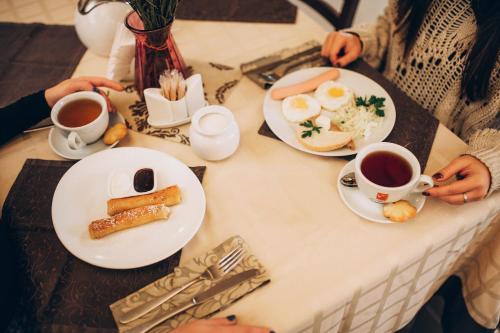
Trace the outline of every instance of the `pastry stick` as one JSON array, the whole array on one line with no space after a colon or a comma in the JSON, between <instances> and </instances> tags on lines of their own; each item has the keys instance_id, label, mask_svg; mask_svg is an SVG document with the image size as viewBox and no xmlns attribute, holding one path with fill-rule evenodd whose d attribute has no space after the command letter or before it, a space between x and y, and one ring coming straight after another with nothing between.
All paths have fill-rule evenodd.
<instances>
[{"instance_id":1,"label":"pastry stick","mask_svg":"<svg viewBox=\"0 0 500 333\"><path fill-rule=\"evenodd\" d=\"M130 197L113 199L108 200L107 205L107 210L109 215L112 216L123 211L129 210L135 208L147 205L164 204L168 206L172 206L177 204L181 202L181 193L179 188L176 184L159 191L148 194Z\"/></svg>"},{"instance_id":2,"label":"pastry stick","mask_svg":"<svg viewBox=\"0 0 500 333\"><path fill-rule=\"evenodd\" d=\"M115 232L138 226L161 219L166 219L169 217L170 209L164 204L160 204L156 205L150 205L136 208L119 213L109 218L101 219L91 222L88 228L91 239L98 239Z\"/></svg>"}]
</instances>

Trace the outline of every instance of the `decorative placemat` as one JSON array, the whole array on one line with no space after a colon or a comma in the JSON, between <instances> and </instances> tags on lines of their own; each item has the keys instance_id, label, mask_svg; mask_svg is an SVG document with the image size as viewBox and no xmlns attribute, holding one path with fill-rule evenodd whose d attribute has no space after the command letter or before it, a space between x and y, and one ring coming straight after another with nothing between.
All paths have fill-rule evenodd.
<instances>
[{"instance_id":1,"label":"decorative placemat","mask_svg":"<svg viewBox=\"0 0 500 333\"><path fill-rule=\"evenodd\" d=\"M3 45L0 61L0 107L10 104L22 97L54 85L59 82L70 77L86 50L78 38L73 26L33 24L0 23L0 45Z\"/></svg>"},{"instance_id":2,"label":"decorative placemat","mask_svg":"<svg viewBox=\"0 0 500 333\"><path fill-rule=\"evenodd\" d=\"M73 256L63 246L54 231L51 216L51 204L54 191L61 177L75 163L66 161L32 160L28 159L23 167L7 197L3 208L2 219L5 224L12 246L12 254L15 259L18 287L20 294L14 317L7 332L29 332L33 331L62 332L97 332L116 331L113 319L107 305L143 286L172 272L179 263L181 251L162 261L146 267L127 270L115 270L99 268L86 263ZM203 166L191 168L201 182L206 168Z\"/></svg>"},{"instance_id":3,"label":"decorative placemat","mask_svg":"<svg viewBox=\"0 0 500 333\"><path fill-rule=\"evenodd\" d=\"M172 141L188 145L190 144L188 134L189 128L189 124L181 125L168 128L154 128L147 123L148 113L145 102L140 99L136 92L132 83L128 83L125 92L120 92L108 91L109 96L119 112L125 117L128 128L141 133L166 139ZM203 78L205 96L209 104L214 105L219 104L223 104L242 77L241 70L225 65L211 62L205 63L190 60L188 63L191 67L190 71L194 73L200 73Z\"/></svg>"},{"instance_id":4,"label":"decorative placemat","mask_svg":"<svg viewBox=\"0 0 500 333\"><path fill-rule=\"evenodd\" d=\"M197 20L226 21L264 23L295 23L298 8L286 0L184 0L179 2L179 4L176 14L176 19Z\"/></svg>"},{"instance_id":5,"label":"decorative placemat","mask_svg":"<svg viewBox=\"0 0 500 333\"><path fill-rule=\"evenodd\" d=\"M347 69L353 70L370 78L379 84L386 90L393 100L396 108L396 121L393 129L390 134L384 141L398 144L407 148L416 156L423 171L425 169L435 136L440 122L430 113L420 106L380 73L362 60L358 60L347 67ZM279 139L272 131L264 120L264 122L257 132L260 134L275 139ZM354 159L355 155L351 155L342 158L349 160Z\"/></svg>"},{"instance_id":6,"label":"decorative placemat","mask_svg":"<svg viewBox=\"0 0 500 333\"><path fill-rule=\"evenodd\" d=\"M180 314L154 328L149 332L167 332L192 320L204 318L227 307L254 290L268 283L270 279L265 269L259 261L250 251L249 247L241 237L233 236L209 252L192 259L174 270L171 274L151 283L143 288L109 306L112 312L120 332L126 332L143 323L160 317L192 299L197 293L207 290L217 282L205 280L190 287L176 296L170 301L161 305L144 316L128 324L121 324L117 318L155 296L162 295L175 288L179 287L197 277L209 266L213 264L240 245L245 249L245 255L242 261L227 276L231 276L252 269L259 269L259 275L215 296L210 300Z\"/></svg>"}]
</instances>

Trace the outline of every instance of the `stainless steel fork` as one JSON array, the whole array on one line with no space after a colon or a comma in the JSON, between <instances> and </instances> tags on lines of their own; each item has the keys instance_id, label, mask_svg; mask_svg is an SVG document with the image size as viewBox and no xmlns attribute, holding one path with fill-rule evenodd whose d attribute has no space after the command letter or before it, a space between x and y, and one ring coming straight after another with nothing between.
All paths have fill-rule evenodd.
<instances>
[{"instance_id":1,"label":"stainless steel fork","mask_svg":"<svg viewBox=\"0 0 500 333\"><path fill-rule=\"evenodd\" d=\"M181 292L194 284L203 280L210 280L214 281L218 280L224 276L237 266L243 258L245 253L243 247L237 247L231 251L216 263L210 266L198 277L184 285L164 295L159 296L127 312L118 318L121 323L126 324L144 315L155 308L166 302Z\"/></svg>"}]
</instances>

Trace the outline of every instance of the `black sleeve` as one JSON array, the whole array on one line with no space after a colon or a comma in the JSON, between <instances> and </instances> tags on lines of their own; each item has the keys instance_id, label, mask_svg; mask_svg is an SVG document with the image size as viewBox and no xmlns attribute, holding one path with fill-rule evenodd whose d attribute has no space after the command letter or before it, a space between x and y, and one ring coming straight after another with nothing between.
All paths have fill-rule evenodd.
<instances>
[{"instance_id":1,"label":"black sleeve","mask_svg":"<svg viewBox=\"0 0 500 333\"><path fill-rule=\"evenodd\" d=\"M50 108L45 99L44 91L40 91L40 92L24 97L12 104L0 109L0 145L4 144L9 140L26 129L46 118L50 116Z\"/></svg>"}]
</instances>

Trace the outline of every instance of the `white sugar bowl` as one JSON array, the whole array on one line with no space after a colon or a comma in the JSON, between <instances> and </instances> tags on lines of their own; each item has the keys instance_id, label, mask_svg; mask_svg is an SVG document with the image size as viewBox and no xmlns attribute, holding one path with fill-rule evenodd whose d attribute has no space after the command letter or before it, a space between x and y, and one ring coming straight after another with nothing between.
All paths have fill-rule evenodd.
<instances>
[{"instance_id":1,"label":"white sugar bowl","mask_svg":"<svg viewBox=\"0 0 500 333\"><path fill-rule=\"evenodd\" d=\"M191 126L189 132L190 142L195 154L204 159L213 161L225 159L234 153L239 145L240 137L240 132L234 116L230 110L222 106L213 105L199 109L194 115L191 120Z\"/></svg>"}]
</instances>

